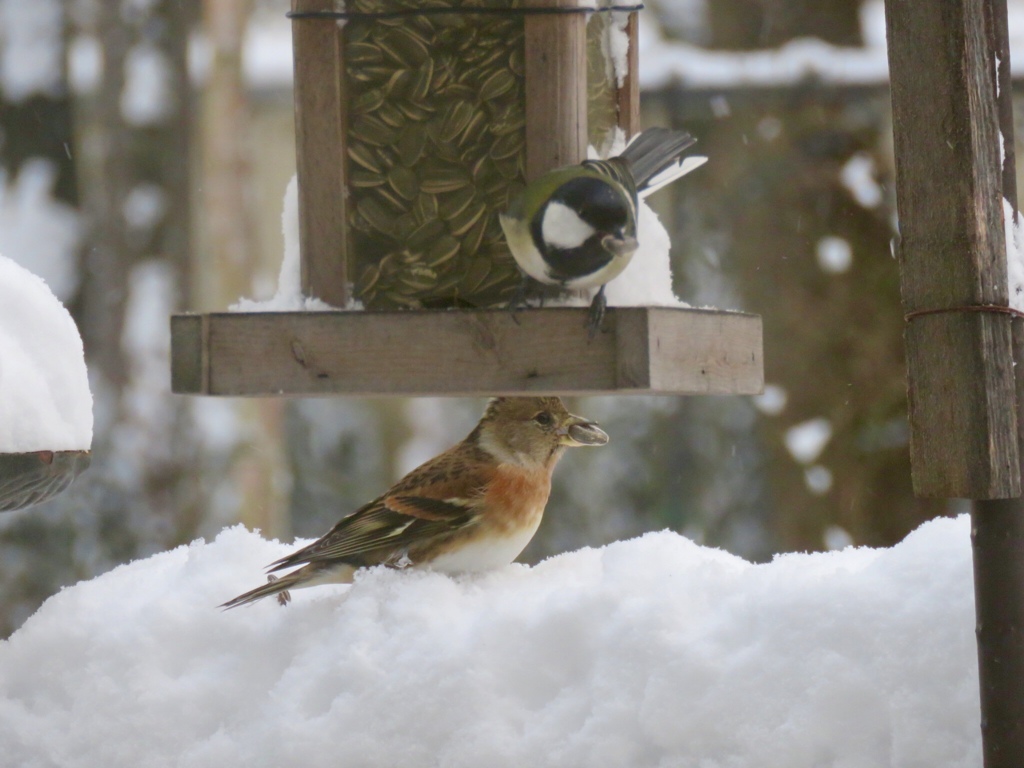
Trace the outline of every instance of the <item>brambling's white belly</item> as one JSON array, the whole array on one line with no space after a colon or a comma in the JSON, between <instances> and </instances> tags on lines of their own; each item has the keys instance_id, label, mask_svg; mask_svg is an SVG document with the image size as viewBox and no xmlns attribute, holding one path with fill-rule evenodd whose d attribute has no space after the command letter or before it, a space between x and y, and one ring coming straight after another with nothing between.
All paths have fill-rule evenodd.
<instances>
[{"instance_id":1,"label":"brambling's white belly","mask_svg":"<svg viewBox=\"0 0 1024 768\"><path fill-rule=\"evenodd\" d=\"M428 568L446 573L479 572L497 569L509 565L525 548L534 535L541 520L541 515L537 514L533 525L524 527L501 536L495 532L491 535L482 535L465 543L456 549L450 550L425 564Z\"/></svg>"}]
</instances>

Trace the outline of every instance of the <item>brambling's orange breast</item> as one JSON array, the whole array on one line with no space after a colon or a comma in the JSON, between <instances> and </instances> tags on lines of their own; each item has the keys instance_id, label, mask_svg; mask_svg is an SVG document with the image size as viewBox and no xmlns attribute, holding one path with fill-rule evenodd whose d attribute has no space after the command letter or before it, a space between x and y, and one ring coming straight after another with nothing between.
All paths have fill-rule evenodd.
<instances>
[{"instance_id":1,"label":"brambling's orange breast","mask_svg":"<svg viewBox=\"0 0 1024 768\"><path fill-rule=\"evenodd\" d=\"M527 528L534 530L539 523L549 496L551 473L545 469L531 470L503 465L495 474L485 494L484 500L486 519L481 521L508 530Z\"/></svg>"}]
</instances>

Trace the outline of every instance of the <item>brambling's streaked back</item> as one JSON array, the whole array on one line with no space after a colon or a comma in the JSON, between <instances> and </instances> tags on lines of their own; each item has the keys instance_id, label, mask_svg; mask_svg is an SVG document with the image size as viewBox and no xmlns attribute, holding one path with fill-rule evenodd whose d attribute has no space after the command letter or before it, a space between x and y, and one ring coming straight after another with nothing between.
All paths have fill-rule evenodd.
<instances>
[{"instance_id":1,"label":"brambling's streaked back","mask_svg":"<svg viewBox=\"0 0 1024 768\"><path fill-rule=\"evenodd\" d=\"M395 567L425 566L444 572L474 572L497 568L509 564L521 553L538 528L549 496L553 469L566 447L604 445L609 437L594 423L569 413L558 397L500 397L491 399L479 423L463 441L409 473L384 494L339 521L328 533L313 543L269 565L270 572L300 566L295 570L222 604L228 609L276 594L283 605L290 599L288 589L330 583L350 583L357 568L383 564Z\"/></svg>"}]
</instances>

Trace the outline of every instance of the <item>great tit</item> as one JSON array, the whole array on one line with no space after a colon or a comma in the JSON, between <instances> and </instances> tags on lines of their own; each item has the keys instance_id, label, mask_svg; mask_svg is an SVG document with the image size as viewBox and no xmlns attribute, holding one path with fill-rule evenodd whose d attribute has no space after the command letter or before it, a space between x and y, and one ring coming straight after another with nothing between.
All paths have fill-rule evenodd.
<instances>
[{"instance_id":1,"label":"great tit","mask_svg":"<svg viewBox=\"0 0 1024 768\"><path fill-rule=\"evenodd\" d=\"M687 132L652 127L637 134L620 155L607 160L590 160L553 170L532 181L499 219L512 255L524 273L524 283L510 305L514 312L524 301L529 278L572 291L600 287L591 304L587 326L592 337L599 328L606 308L605 286L625 269L637 248L637 209L639 200L703 164L707 157L680 157L697 140Z\"/></svg>"}]
</instances>

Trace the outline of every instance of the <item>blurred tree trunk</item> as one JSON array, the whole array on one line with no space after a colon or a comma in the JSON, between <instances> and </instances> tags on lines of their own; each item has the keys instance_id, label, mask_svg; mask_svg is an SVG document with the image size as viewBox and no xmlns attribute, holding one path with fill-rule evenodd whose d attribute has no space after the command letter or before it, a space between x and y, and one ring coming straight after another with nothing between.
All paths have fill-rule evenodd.
<instances>
[{"instance_id":1,"label":"blurred tree trunk","mask_svg":"<svg viewBox=\"0 0 1024 768\"><path fill-rule=\"evenodd\" d=\"M676 213L673 237L680 296L696 304L718 303L762 314L764 323L766 381L780 397L776 409L758 416L767 514L777 550L820 549L850 537L857 544L890 545L925 520L951 511L946 501L917 499L912 495L907 441L905 371L897 265L890 252L894 217L889 100L886 89L857 89L812 85L731 91L721 94L645 93L646 122L672 121L698 135L702 152L712 158L692 185L678 184L663 193ZM835 43L858 43L857 0L755 2L751 0L717 0L708 4L717 48L756 48L779 45L796 36L813 35ZM830 430L818 452L799 457L786 445L813 419ZM693 398L680 407L683 413L707 412L707 406ZM724 278L725 288L715 297L708 288ZM660 108L662 116L651 121L649 111ZM728 453L718 463L728 467Z\"/></svg>"},{"instance_id":2,"label":"blurred tree trunk","mask_svg":"<svg viewBox=\"0 0 1024 768\"><path fill-rule=\"evenodd\" d=\"M12 92L4 87L4 79L0 78L0 165L6 174L9 184L16 177L25 162L34 158L44 158L55 166L57 172L52 196L73 206L77 206L78 198L75 164L72 153L72 100L67 84L66 50L68 21L64 4L56 4L54 10L58 15L53 19L55 58L58 65L55 82L42 90L34 89L29 93ZM0 49L16 45L17 31L9 30L6 35L0 35ZM0 0L0 11L6 3L12 5L20 0ZM4 50L4 56L13 56L18 54Z\"/></svg>"},{"instance_id":3,"label":"blurred tree trunk","mask_svg":"<svg viewBox=\"0 0 1024 768\"><path fill-rule=\"evenodd\" d=\"M95 419L92 467L67 492L53 501L11 517L1 528L0 633L7 634L58 587L95 575L112 566L193 539L206 514L204 456L188 402L167 394L167 314L180 304L188 284L190 99L186 46L198 9L195 1L157 0L149 3L82 3L73 33L95 39L101 51L99 79L74 98L74 136L50 141L74 158L85 225L78 293L69 302L82 335L93 394ZM59 116L49 127L61 125Z\"/></svg>"},{"instance_id":4,"label":"blurred tree trunk","mask_svg":"<svg viewBox=\"0 0 1024 768\"><path fill-rule=\"evenodd\" d=\"M252 280L259 266L253 199L254 182L250 157L251 120L243 69L243 46L251 9L251 0L205 0L203 7L203 27L210 49L210 64L202 102L201 147L200 264L196 265L195 293L198 305L218 312L252 293ZM262 530L267 536L282 537L291 531L287 505L288 477L284 433L284 399L265 398L238 401L232 405L247 434L247 445L238 452L229 473L240 496L239 509L242 521L249 527Z\"/></svg>"},{"instance_id":5,"label":"blurred tree trunk","mask_svg":"<svg viewBox=\"0 0 1024 768\"><path fill-rule=\"evenodd\" d=\"M67 303L72 299L77 283L75 252L80 233L79 199L73 141L73 102L69 87L66 55L70 25L66 6L61 3L42 3L27 9L16 0L0 0L0 153L0 208L7 211L0 223L0 255L12 259L44 279L58 298Z\"/></svg>"},{"instance_id":6,"label":"blurred tree trunk","mask_svg":"<svg viewBox=\"0 0 1024 768\"><path fill-rule=\"evenodd\" d=\"M166 318L157 327L128 327L143 320L127 317L133 297L144 304L154 300L151 290L165 297L168 311L187 298L190 237L190 153L191 97L187 63L187 43L197 10L194 2L159 0L146 4L98 3L91 33L99 39L103 53L102 75L92 97L81 100L77 131L83 149L82 200L90 225L79 305L79 318L97 404L96 463L93 470L99 482L106 474L102 463L129 460L116 442L123 432L153 430L133 489L108 481L103 494L111 515L126 501L125 492L143 494L142 505L160 520L156 534L154 521L124 520L142 525L124 533L130 547L158 548L194 535L199 513L193 504L176 505L178 494L190 495L181 462L193 453L183 400L154 401L150 407L167 411L160 415L138 412L136 398L155 393L138 391L157 383L142 380L147 372L140 348L166 354ZM111 465L110 478L122 471ZM139 313L153 307L137 306Z\"/></svg>"}]
</instances>

